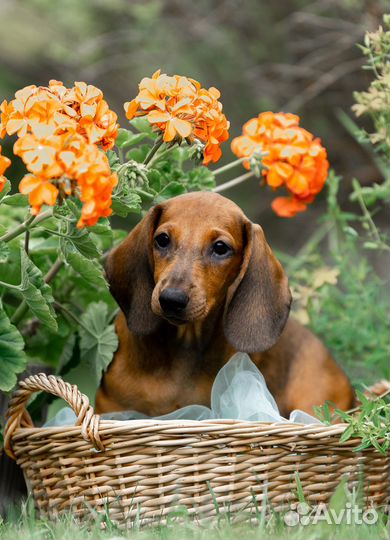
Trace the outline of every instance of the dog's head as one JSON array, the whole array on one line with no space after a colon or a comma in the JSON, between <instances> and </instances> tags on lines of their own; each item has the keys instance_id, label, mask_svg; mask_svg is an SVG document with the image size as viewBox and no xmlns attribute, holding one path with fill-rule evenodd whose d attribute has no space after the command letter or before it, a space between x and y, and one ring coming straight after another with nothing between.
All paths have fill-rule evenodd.
<instances>
[{"instance_id":1,"label":"dog's head","mask_svg":"<svg viewBox=\"0 0 390 540\"><path fill-rule=\"evenodd\" d=\"M276 259L266 241L261 227L250 222L237 205L222 196L209 192L200 192L180 196L153 207L122 243L109 256L106 269L111 291L127 318L129 329L137 334L149 334L157 330L164 320L176 325L201 321L216 309L223 309L225 338L239 351L256 352L268 349L275 343L283 329L288 316L291 299L286 276L280 264Z\"/></svg>"}]
</instances>

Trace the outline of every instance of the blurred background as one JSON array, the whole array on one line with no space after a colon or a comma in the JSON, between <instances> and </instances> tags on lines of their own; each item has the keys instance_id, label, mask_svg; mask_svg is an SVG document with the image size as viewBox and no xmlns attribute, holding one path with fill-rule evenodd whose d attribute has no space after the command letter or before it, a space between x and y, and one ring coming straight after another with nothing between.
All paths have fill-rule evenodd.
<instances>
[{"instance_id":1,"label":"blurred background","mask_svg":"<svg viewBox=\"0 0 390 540\"><path fill-rule=\"evenodd\" d=\"M373 183L379 175L371 156L354 140L340 121L339 114L342 110L352 117L353 91L366 89L372 75L361 70L363 58L356 43L362 42L365 30L373 30L380 24L387 2L380 0L288 0L276 2L259 0L82 0L0 0L0 96L9 100L17 89L29 84L46 85L50 78L60 79L69 86L81 79L102 89L110 106L119 114L120 124L127 126L122 104L136 96L138 82L158 69L169 74L183 74L199 80L203 86L215 86L221 90L225 113L231 122L231 138L239 134L244 122L265 110L292 112L300 115L304 127L321 138L328 151L331 165L343 178L341 196L346 205L352 178L356 176L363 185ZM272 192L258 188L258 180L254 179L225 194L240 204L252 219L262 224L273 247L294 254L311 234L324 207L324 194L304 213L291 220L278 219L270 208ZM229 143L225 143L219 166L232 159ZM16 178L21 172L16 164L8 176ZM241 173L239 168L227 173L223 181ZM5 153L11 152L10 142L5 143Z\"/></svg>"}]
</instances>

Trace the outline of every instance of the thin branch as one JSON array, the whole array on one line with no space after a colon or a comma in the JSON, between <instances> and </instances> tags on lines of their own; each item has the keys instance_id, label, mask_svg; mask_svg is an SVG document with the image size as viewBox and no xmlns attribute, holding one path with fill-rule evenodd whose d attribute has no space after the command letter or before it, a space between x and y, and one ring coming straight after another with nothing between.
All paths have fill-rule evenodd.
<instances>
[{"instance_id":1,"label":"thin branch","mask_svg":"<svg viewBox=\"0 0 390 540\"><path fill-rule=\"evenodd\" d=\"M255 177L254 173L251 171L248 172L232 180L220 185L215 187L213 190L215 192L222 192L238 185L250 178Z\"/></svg>"},{"instance_id":2,"label":"thin branch","mask_svg":"<svg viewBox=\"0 0 390 540\"><path fill-rule=\"evenodd\" d=\"M336 66L335 68L325 73L312 84L307 87L302 93L296 96L286 103L282 108L284 110L288 110L295 111L301 108L305 104L313 99L323 92L327 88L332 85L338 80L360 68L362 64L362 60L359 58Z\"/></svg>"},{"instance_id":3,"label":"thin branch","mask_svg":"<svg viewBox=\"0 0 390 540\"><path fill-rule=\"evenodd\" d=\"M46 211L39 214L37 216L31 215L22 223L16 227L12 230L0 237L0 241L8 242L13 239L22 234L28 229L31 229L36 226L43 221L51 217L53 213L53 209L51 208Z\"/></svg>"}]
</instances>

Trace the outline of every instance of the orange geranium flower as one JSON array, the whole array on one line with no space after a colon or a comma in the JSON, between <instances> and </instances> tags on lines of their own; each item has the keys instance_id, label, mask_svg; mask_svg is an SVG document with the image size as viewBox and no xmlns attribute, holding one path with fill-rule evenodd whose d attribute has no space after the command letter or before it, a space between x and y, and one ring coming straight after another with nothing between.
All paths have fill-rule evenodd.
<instances>
[{"instance_id":1,"label":"orange geranium flower","mask_svg":"<svg viewBox=\"0 0 390 540\"><path fill-rule=\"evenodd\" d=\"M75 195L83 202L82 212L78 227L95 225L100 217L108 217L111 213L111 199L112 191L118 181L116 173L111 173L107 156L94 144L87 143L84 137L78 133L64 133L60 135L52 135L46 138L39 138L35 135L28 133L14 144L14 152L21 157L30 173L25 176L20 183L19 188L20 192L29 196L29 202L35 215L39 213L43 204L53 206L59 198Z\"/></svg>"},{"instance_id":2,"label":"orange geranium flower","mask_svg":"<svg viewBox=\"0 0 390 540\"><path fill-rule=\"evenodd\" d=\"M11 160L5 156L2 155L2 148L0 145L0 192L3 190L7 180L5 176L4 177L4 173L6 170L11 164Z\"/></svg>"},{"instance_id":3,"label":"orange geranium flower","mask_svg":"<svg viewBox=\"0 0 390 540\"><path fill-rule=\"evenodd\" d=\"M113 147L118 133L117 115L109 108L107 103L103 98L103 93L97 88L82 82L76 82L73 88L66 88L61 81L51 80L47 87L31 85L20 90L15 93L15 99L10 102L4 101L0 106L1 119L0 126L0 137L16 134L21 137L38 129L42 130L46 125L46 134L60 134L64 132L77 132L83 135L89 143L94 143L102 146L105 151Z\"/></svg>"},{"instance_id":4,"label":"orange geranium flower","mask_svg":"<svg viewBox=\"0 0 390 540\"><path fill-rule=\"evenodd\" d=\"M205 144L203 164L218 161L221 156L220 144L228 139L228 131L230 125L222 111L222 105L219 100L220 94L218 90L212 87L207 90L201 87L200 83L192 79L178 75L172 76L161 74L159 69L151 78L143 78L139 85L139 92L136 98L124 105L127 117L130 121L133 117L146 116L155 129L162 132L164 142L170 142L175 141L180 143L184 139L191 144L196 138Z\"/></svg>"},{"instance_id":5,"label":"orange geranium flower","mask_svg":"<svg viewBox=\"0 0 390 540\"><path fill-rule=\"evenodd\" d=\"M243 127L243 134L233 140L231 147L234 154L242 158L249 157L243 163L244 167L250 169L250 159L256 151L266 154L262 160L264 169L262 173L267 184L274 189L285 187L291 196L276 198L272 205L273 210L281 217L291 217L298 213L306 210L307 206L322 189L327 178L329 165L326 151L319 139L315 139L313 135L299 126L299 117L289 113L279 113L265 112L247 122Z\"/></svg>"},{"instance_id":6,"label":"orange geranium flower","mask_svg":"<svg viewBox=\"0 0 390 540\"><path fill-rule=\"evenodd\" d=\"M72 195L78 196L83 203L82 214L78 227L94 225L100 217L105 217L111 214L111 193L117 182L117 174L112 174L107 157L98 147L98 144L104 151L113 147L118 133L117 115L109 108L100 89L82 82L76 82L73 88L66 88L61 81L51 80L47 87L31 85L16 92L15 99L10 102L4 101L0 107L1 118L0 129L0 137L15 134L19 137L14 146L14 153L22 158L29 172L22 180L19 187L21 193L28 194L32 213L39 213L43 204L53 206L57 200Z\"/></svg>"}]
</instances>

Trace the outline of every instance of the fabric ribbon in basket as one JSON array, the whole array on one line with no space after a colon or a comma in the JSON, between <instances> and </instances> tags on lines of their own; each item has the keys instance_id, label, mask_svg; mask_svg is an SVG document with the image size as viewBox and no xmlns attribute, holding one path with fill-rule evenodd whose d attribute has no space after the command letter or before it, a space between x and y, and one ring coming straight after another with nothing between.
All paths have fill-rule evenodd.
<instances>
[{"instance_id":1,"label":"fabric ribbon in basket","mask_svg":"<svg viewBox=\"0 0 390 540\"><path fill-rule=\"evenodd\" d=\"M201 405L189 405L162 416L150 417L137 411L123 411L103 414L101 417L108 420L132 420L139 419L180 420L184 419L193 420L228 419L251 421L276 422L283 422L290 421L295 423L310 424L321 423L318 419L300 410L292 411L288 420L280 415L276 402L268 389L263 375L247 354L243 353L236 353L220 370L215 379L211 393L211 408ZM60 410L52 420L46 422L45 426L58 426L73 425L76 420L75 414L71 408L67 407Z\"/></svg>"}]
</instances>

